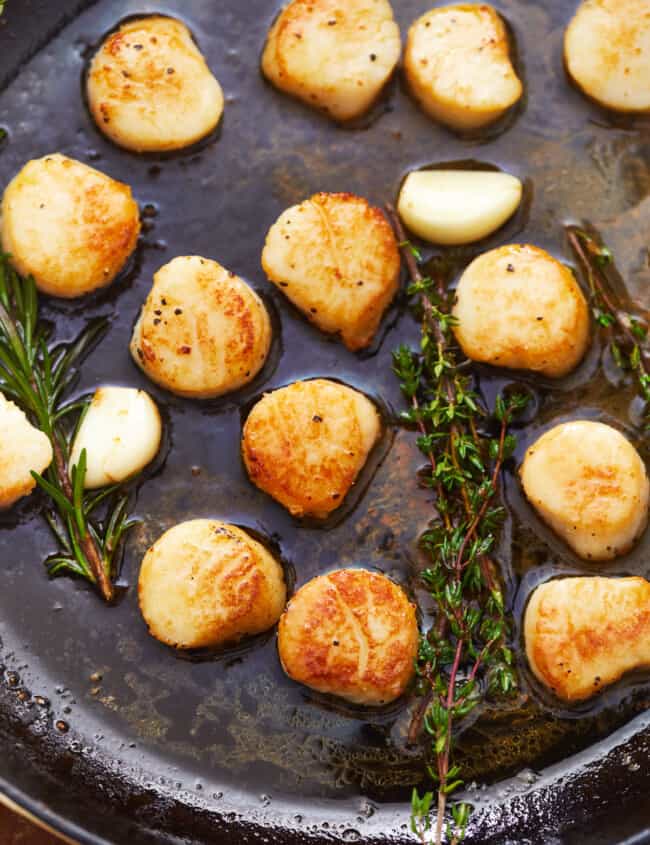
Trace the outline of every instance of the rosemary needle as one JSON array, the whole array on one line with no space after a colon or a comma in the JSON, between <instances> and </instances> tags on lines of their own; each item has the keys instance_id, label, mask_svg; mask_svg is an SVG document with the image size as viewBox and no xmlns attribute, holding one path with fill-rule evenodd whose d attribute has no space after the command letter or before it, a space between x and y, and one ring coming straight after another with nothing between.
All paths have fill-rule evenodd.
<instances>
[{"instance_id":1,"label":"rosemary needle","mask_svg":"<svg viewBox=\"0 0 650 845\"><path fill-rule=\"evenodd\" d=\"M98 492L85 492L86 455L83 451L77 466L69 467L70 446L75 431L87 407L87 400L69 402L67 398L76 378L77 366L107 329L105 320L91 321L72 344L50 344L50 330L39 318L36 286L31 278L23 279L11 268L7 256L0 254L0 391L13 400L48 437L53 449L53 462L44 475L31 474L49 499L44 515L60 548L46 563L51 576L65 573L83 577L95 586L106 601L113 600L120 542L134 522L128 515L128 495L122 488L110 487ZM101 521L96 519L96 513L103 504L105 512Z\"/></svg>"}]
</instances>

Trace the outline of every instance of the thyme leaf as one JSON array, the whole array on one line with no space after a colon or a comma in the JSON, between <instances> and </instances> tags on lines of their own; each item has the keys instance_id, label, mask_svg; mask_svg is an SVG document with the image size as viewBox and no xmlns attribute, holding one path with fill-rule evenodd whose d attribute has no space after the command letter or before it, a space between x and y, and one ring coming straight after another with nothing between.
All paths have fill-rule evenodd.
<instances>
[{"instance_id":1,"label":"thyme leaf","mask_svg":"<svg viewBox=\"0 0 650 845\"><path fill-rule=\"evenodd\" d=\"M414 743L423 732L429 742L433 761L428 770L438 789L435 828L431 819L435 793L412 791L411 828L424 844L432 839L438 845L445 834L452 843L462 840L472 809L466 801L450 803L450 799L463 785L462 773L452 758L457 726L490 697L511 695L518 687L509 642L510 631L498 569L492 557L505 512L498 502L499 477L504 463L513 452L517 441L508 428L530 399L527 393L510 390L497 397L494 409L486 408L475 390L467 364L454 339L453 297L447 289L448 269L441 260L434 260L432 276L423 276L394 208L386 207L410 275L409 290L421 319L421 337L418 350L402 346L393 354L393 368L408 406L401 419L417 429L417 445L427 460L426 485L435 492L436 515L419 541L429 563L420 577L431 598L435 619L432 629L421 635L416 667L421 704L411 724L408 738Z\"/></svg>"},{"instance_id":2,"label":"thyme leaf","mask_svg":"<svg viewBox=\"0 0 650 845\"><path fill-rule=\"evenodd\" d=\"M644 402L644 427L650 430L650 351L648 347L648 325L643 313L633 311L630 305L624 302L608 279L607 268L614 263L611 251L595 237L577 226L569 226L566 230L568 241L588 284L591 309L597 324L606 334L606 342L614 361L620 370L630 372L636 380L639 394Z\"/></svg>"}]
</instances>

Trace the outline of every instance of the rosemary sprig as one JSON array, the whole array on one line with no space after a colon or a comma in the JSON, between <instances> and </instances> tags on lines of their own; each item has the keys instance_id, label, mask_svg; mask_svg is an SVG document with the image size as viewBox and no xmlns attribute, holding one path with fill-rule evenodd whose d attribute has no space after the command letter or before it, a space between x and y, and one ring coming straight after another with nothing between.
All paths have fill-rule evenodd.
<instances>
[{"instance_id":1,"label":"rosemary sprig","mask_svg":"<svg viewBox=\"0 0 650 845\"><path fill-rule=\"evenodd\" d=\"M46 562L51 576L66 573L82 577L94 584L106 601L112 601L120 540L134 523L127 514L128 494L114 486L93 494L85 491L86 455L84 449L76 466L69 468L70 449L74 434L87 407L88 400L67 402L66 398L76 379L78 365L106 329L106 321L92 321L72 344L50 344L50 328L39 319L36 287L32 278L23 279L11 268L7 256L0 255L0 391L17 403L35 425L44 432L52 444L53 461L43 477L32 471L32 476L48 497L45 517L58 543L59 552ZM111 500L103 520L97 521L93 515L106 498Z\"/></svg>"},{"instance_id":2,"label":"rosemary sprig","mask_svg":"<svg viewBox=\"0 0 650 845\"><path fill-rule=\"evenodd\" d=\"M448 805L449 798L463 785L462 773L452 759L453 741L457 726L489 696L512 694L517 684L511 651L508 645L509 629L497 567L491 557L505 512L497 500L499 473L515 446L515 438L508 430L511 420L526 404L529 396L514 392L499 396L490 415L473 387L471 376L466 374L468 362L457 347L452 330L455 321L450 312L453 298L446 288L446 271L439 261L432 278L423 276L395 211L387 207L411 278L409 293L415 298L421 317L421 338L419 351L402 346L394 354L394 369L409 407L402 419L418 429L417 445L428 461L423 482L435 492L436 515L419 542L430 563L421 576L432 600L435 621L431 629L421 637L417 662L418 691L423 698L411 725L410 738L415 740L423 728L430 741L435 762L427 771L437 785L437 815L433 842L440 844L447 824L447 838L453 843L462 839L472 808L465 801ZM432 829L431 809L435 796L431 791L421 796L413 789L411 829L426 844Z\"/></svg>"},{"instance_id":3,"label":"rosemary sprig","mask_svg":"<svg viewBox=\"0 0 650 845\"><path fill-rule=\"evenodd\" d=\"M637 381L639 392L645 404L644 422L646 430L650 428L650 350L648 346L648 322L638 309L636 313L629 304L625 304L608 277L607 270L613 263L612 253L603 243L579 227L569 226L566 230L568 241L588 283L590 294L590 304L596 323L606 334L606 339L614 361L621 370L631 372Z\"/></svg>"}]
</instances>

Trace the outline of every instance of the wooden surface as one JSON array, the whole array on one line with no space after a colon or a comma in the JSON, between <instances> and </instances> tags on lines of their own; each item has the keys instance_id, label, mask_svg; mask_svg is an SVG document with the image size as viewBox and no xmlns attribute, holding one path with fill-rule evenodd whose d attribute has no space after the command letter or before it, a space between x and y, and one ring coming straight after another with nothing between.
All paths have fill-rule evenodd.
<instances>
[{"instance_id":1,"label":"wooden surface","mask_svg":"<svg viewBox=\"0 0 650 845\"><path fill-rule=\"evenodd\" d=\"M62 845L61 840L47 833L6 809L0 805L0 845Z\"/></svg>"}]
</instances>

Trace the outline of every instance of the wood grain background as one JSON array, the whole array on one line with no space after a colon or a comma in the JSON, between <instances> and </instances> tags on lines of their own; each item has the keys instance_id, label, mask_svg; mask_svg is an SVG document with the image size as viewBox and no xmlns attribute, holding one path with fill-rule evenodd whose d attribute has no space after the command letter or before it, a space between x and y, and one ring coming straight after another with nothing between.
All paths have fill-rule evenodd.
<instances>
[{"instance_id":1,"label":"wood grain background","mask_svg":"<svg viewBox=\"0 0 650 845\"><path fill-rule=\"evenodd\" d=\"M41 830L19 816L0 806L0 845L62 845L61 840Z\"/></svg>"}]
</instances>

